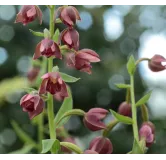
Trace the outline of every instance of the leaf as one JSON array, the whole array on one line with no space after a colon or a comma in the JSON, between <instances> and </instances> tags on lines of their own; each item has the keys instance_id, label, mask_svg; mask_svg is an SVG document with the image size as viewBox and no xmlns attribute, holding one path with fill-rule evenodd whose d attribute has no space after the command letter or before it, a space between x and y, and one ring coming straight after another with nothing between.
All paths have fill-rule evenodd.
<instances>
[{"instance_id":1,"label":"leaf","mask_svg":"<svg viewBox=\"0 0 166 160\"><path fill-rule=\"evenodd\" d=\"M133 56L134 55L131 55L128 61L127 66L128 73L131 75L133 75L135 71L135 60Z\"/></svg>"},{"instance_id":2,"label":"leaf","mask_svg":"<svg viewBox=\"0 0 166 160\"><path fill-rule=\"evenodd\" d=\"M52 72L59 72L59 67L58 66L54 66L52 69Z\"/></svg>"},{"instance_id":3,"label":"leaf","mask_svg":"<svg viewBox=\"0 0 166 160\"><path fill-rule=\"evenodd\" d=\"M131 118L126 116L121 115L110 109L110 111L117 120L123 123L128 124L132 124L133 122Z\"/></svg>"},{"instance_id":4,"label":"leaf","mask_svg":"<svg viewBox=\"0 0 166 160\"><path fill-rule=\"evenodd\" d=\"M30 29L29 30L33 35L41 37L44 37L44 33L40 32L36 32Z\"/></svg>"},{"instance_id":5,"label":"leaf","mask_svg":"<svg viewBox=\"0 0 166 160\"><path fill-rule=\"evenodd\" d=\"M71 110L72 110L73 106L73 101L70 89L71 88L67 87L69 96L70 97L66 97L63 102L57 114L56 115L55 120L54 118L54 123L57 124L57 123L65 113ZM61 122L62 123L60 123L55 127L57 128L63 125L68 121L70 117L66 117L68 118L64 118Z\"/></svg>"},{"instance_id":6,"label":"leaf","mask_svg":"<svg viewBox=\"0 0 166 160\"><path fill-rule=\"evenodd\" d=\"M144 96L138 101L137 100L136 106L140 106L146 103L149 99L151 95L152 91L151 91Z\"/></svg>"},{"instance_id":7,"label":"leaf","mask_svg":"<svg viewBox=\"0 0 166 160\"><path fill-rule=\"evenodd\" d=\"M30 93L34 91L35 92L36 92L38 91L33 88L25 87L24 87L22 88L25 92Z\"/></svg>"},{"instance_id":8,"label":"leaf","mask_svg":"<svg viewBox=\"0 0 166 160\"><path fill-rule=\"evenodd\" d=\"M83 153L79 147L72 143L68 142L60 142L60 145L65 147L70 150L78 154L82 154Z\"/></svg>"},{"instance_id":9,"label":"leaf","mask_svg":"<svg viewBox=\"0 0 166 160\"><path fill-rule=\"evenodd\" d=\"M57 18L55 23L62 23L61 19L59 18Z\"/></svg>"},{"instance_id":10,"label":"leaf","mask_svg":"<svg viewBox=\"0 0 166 160\"><path fill-rule=\"evenodd\" d=\"M60 142L56 139L44 139L46 140L42 140L42 152L40 153L47 153L47 152L52 150L55 151L56 154L59 150L60 148Z\"/></svg>"},{"instance_id":11,"label":"leaf","mask_svg":"<svg viewBox=\"0 0 166 160\"><path fill-rule=\"evenodd\" d=\"M132 151L132 154L143 154L144 153L139 144L137 140L135 138Z\"/></svg>"},{"instance_id":12,"label":"leaf","mask_svg":"<svg viewBox=\"0 0 166 160\"><path fill-rule=\"evenodd\" d=\"M44 38L51 38L51 36L49 30L45 28L44 31Z\"/></svg>"},{"instance_id":13,"label":"leaf","mask_svg":"<svg viewBox=\"0 0 166 160\"><path fill-rule=\"evenodd\" d=\"M59 29L56 29L55 34L54 32L53 38L54 42L56 42L57 43L59 39L60 33Z\"/></svg>"},{"instance_id":14,"label":"leaf","mask_svg":"<svg viewBox=\"0 0 166 160\"><path fill-rule=\"evenodd\" d=\"M74 77L61 72L59 72L63 80L64 81L69 83L73 83L79 80L81 78L76 78Z\"/></svg>"},{"instance_id":15,"label":"leaf","mask_svg":"<svg viewBox=\"0 0 166 160\"><path fill-rule=\"evenodd\" d=\"M128 84L115 84L116 86L117 87L122 89L125 88L130 88L130 85Z\"/></svg>"},{"instance_id":16,"label":"leaf","mask_svg":"<svg viewBox=\"0 0 166 160\"><path fill-rule=\"evenodd\" d=\"M9 153L10 154L27 154L28 153L33 149L34 145L24 145L26 146L22 146L24 147L20 149Z\"/></svg>"}]
</instances>

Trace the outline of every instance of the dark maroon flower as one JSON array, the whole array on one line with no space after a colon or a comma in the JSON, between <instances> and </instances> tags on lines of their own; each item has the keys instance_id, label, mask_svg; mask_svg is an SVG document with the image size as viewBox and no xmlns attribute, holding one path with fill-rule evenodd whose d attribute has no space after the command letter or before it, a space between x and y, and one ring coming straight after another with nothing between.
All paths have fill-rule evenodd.
<instances>
[{"instance_id":1,"label":"dark maroon flower","mask_svg":"<svg viewBox=\"0 0 166 160\"><path fill-rule=\"evenodd\" d=\"M23 109L24 112L28 112L30 119L31 119L40 114L43 110L44 106L44 102L43 100L39 95L35 94L36 95L31 94L27 94L23 96L20 101L20 104Z\"/></svg>"},{"instance_id":2,"label":"dark maroon flower","mask_svg":"<svg viewBox=\"0 0 166 160\"><path fill-rule=\"evenodd\" d=\"M70 27L72 27L76 22L76 20L81 20L79 13L75 7L71 6L66 6L68 7L59 7L58 10L60 12L59 15L60 18L63 23Z\"/></svg>"},{"instance_id":3,"label":"dark maroon flower","mask_svg":"<svg viewBox=\"0 0 166 160\"><path fill-rule=\"evenodd\" d=\"M47 73L41 77L43 79L39 90L39 94L46 94L44 93L49 92L54 95L55 94L59 94L64 97L68 97L67 87L65 82L62 79L59 73L57 72L50 72L48 73Z\"/></svg>"},{"instance_id":4,"label":"dark maroon flower","mask_svg":"<svg viewBox=\"0 0 166 160\"><path fill-rule=\"evenodd\" d=\"M19 23L20 22L24 24L22 25L25 25L33 21L37 18L39 19L41 25L42 23L42 12L38 6L32 5L23 5L20 11L17 15L16 18L15 23Z\"/></svg>"},{"instance_id":5,"label":"dark maroon flower","mask_svg":"<svg viewBox=\"0 0 166 160\"><path fill-rule=\"evenodd\" d=\"M85 115L83 120L84 124L88 129L92 131L96 131L100 130L105 129L106 126L101 120L105 118L108 112L107 110L100 108L93 108L89 110Z\"/></svg>"},{"instance_id":6,"label":"dark maroon flower","mask_svg":"<svg viewBox=\"0 0 166 160\"><path fill-rule=\"evenodd\" d=\"M99 136L99 137L94 138L90 143L89 150L95 151L100 154L111 154L113 151L113 147L111 142L108 138Z\"/></svg>"},{"instance_id":7,"label":"dark maroon flower","mask_svg":"<svg viewBox=\"0 0 166 160\"><path fill-rule=\"evenodd\" d=\"M148 147L149 147L154 143L155 137L155 125L154 127L153 123L149 122L144 122L141 127L139 131L140 140L141 138L145 138L147 148Z\"/></svg>"},{"instance_id":8,"label":"dark maroon flower","mask_svg":"<svg viewBox=\"0 0 166 160\"><path fill-rule=\"evenodd\" d=\"M159 55L155 55L149 60L148 65L151 71L156 72L162 71L166 69L166 65L162 65L162 62L166 62L166 60L163 56Z\"/></svg>"},{"instance_id":9,"label":"dark maroon flower","mask_svg":"<svg viewBox=\"0 0 166 160\"><path fill-rule=\"evenodd\" d=\"M37 77L40 71L40 68L38 67L34 67L30 69L27 74L27 77L30 82L33 82Z\"/></svg>"},{"instance_id":10,"label":"dark maroon flower","mask_svg":"<svg viewBox=\"0 0 166 160\"><path fill-rule=\"evenodd\" d=\"M83 50L79 50L76 54L72 53L69 53L67 56L66 61L67 59L67 64L69 67L76 68L76 69L81 71L86 72L89 74L91 74L91 69L92 67L90 63L93 62L91 63L95 62L99 62L100 60L99 56L95 51L88 49L81 49Z\"/></svg>"},{"instance_id":11,"label":"dark maroon flower","mask_svg":"<svg viewBox=\"0 0 166 160\"><path fill-rule=\"evenodd\" d=\"M131 112L132 112L131 109L131 104L130 104L125 101L126 102L122 102L119 107L118 109L118 113L124 116L132 117L130 116L132 115Z\"/></svg>"},{"instance_id":12,"label":"dark maroon flower","mask_svg":"<svg viewBox=\"0 0 166 160\"><path fill-rule=\"evenodd\" d=\"M69 142L75 144L77 143L75 142L74 138L70 137L68 137L64 139L63 142ZM63 152L68 153L72 153L72 151L67 148L63 146L62 145L61 149Z\"/></svg>"},{"instance_id":13,"label":"dark maroon flower","mask_svg":"<svg viewBox=\"0 0 166 160\"><path fill-rule=\"evenodd\" d=\"M95 151L91 150L88 150L84 151L84 154L99 154Z\"/></svg>"},{"instance_id":14,"label":"dark maroon flower","mask_svg":"<svg viewBox=\"0 0 166 160\"><path fill-rule=\"evenodd\" d=\"M47 38L43 39L40 43L37 44L34 56L33 55L33 59L36 59L40 57L41 56L46 56L47 58L52 57L52 56L57 58L62 59L62 55L61 55L59 46L52 40Z\"/></svg>"},{"instance_id":15,"label":"dark maroon flower","mask_svg":"<svg viewBox=\"0 0 166 160\"><path fill-rule=\"evenodd\" d=\"M79 33L73 28L68 28L66 29L61 32L61 37L60 35L62 42L63 40L63 43L67 45L70 49L72 48L76 50L80 49L79 48Z\"/></svg>"},{"instance_id":16,"label":"dark maroon flower","mask_svg":"<svg viewBox=\"0 0 166 160\"><path fill-rule=\"evenodd\" d=\"M61 93L56 93L58 94L54 94L54 98L58 101L63 101L65 98L65 96L60 94Z\"/></svg>"}]
</instances>

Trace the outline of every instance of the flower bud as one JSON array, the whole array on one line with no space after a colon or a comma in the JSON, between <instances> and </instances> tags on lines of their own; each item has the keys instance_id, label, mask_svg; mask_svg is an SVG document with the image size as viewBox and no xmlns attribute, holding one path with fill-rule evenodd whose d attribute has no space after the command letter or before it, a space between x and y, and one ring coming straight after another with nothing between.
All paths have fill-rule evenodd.
<instances>
[{"instance_id":1,"label":"flower bud","mask_svg":"<svg viewBox=\"0 0 166 160\"><path fill-rule=\"evenodd\" d=\"M61 59L62 59L62 55L61 55L59 46L52 40L48 38L43 39L40 43L37 44L34 56L33 55L33 59L36 59L40 57L40 56L44 56L48 58L51 57L55 57Z\"/></svg>"},{"instance_id":2,"label":"flower bud","mask_svg":"<svg viewBox=\"0 0 166 160\"><path fill-rule=\"evenodd\" d=\"M99 154L95 151L91 150L88 150L84 151L84 154Z\"/></svg>"},{"instance_id":3,"label":"flower bud","mask_svg":"<svg viewBox=\"0 0 166 160\"><path fill-rule=\"evenodd\" d=\"M125 101L126 102L122 102L119 107L118 109L118 113L124 116L126 116L131 117L132 113L131 115L131 104L130 104Z\"/></svg>"},{"instance_id":4,"label":"flower bud","mask_svg":"<svg viewBox=\"0 0 166 160\"><path fill-rule=\"evenodd\" d=\"M68 137L64 139L63 142L69 142L75 144L77 143L75 142L74 138L70 137ZM62 145L61 149L63 152L68 153L72 153L72 151L67 148L63 146Z\"/></svg>"},{"instance_id":5,"label":"flower bud","mask_svg":"<svg viewBox=\"0 0 166 160\"><path fill-rule=\"evenodd\" d=\"M33 80L34 82L37 77L40 71L40 68L38 67L34 67L32 68L28 71L27 76L28 79L32 84Z\"/></svg>"},{"instance_id":6,"label":"flower bud","mask_svg":"<svg viewBox=\"0 0 166 160\"><path fill-rule=\"evenodd\" d=\"M69 53L66 58L66 62L69 67L76 68L76 69L81 71L84 72L88 72L86 73L91 74L91 70L92 66L90 65L91 61L92 63L95 62L99 62L100 60L99 56L95 51L88 49L81 49L83 50L79 50L76 54L76 55L73 53Z\"/></svg>"},{"instance_id":7,"label":"flower bud","mask_svg":"<svg viewBox=\"0 0 166 160\"><path fill-rule=\"evenodd\" d=\"M93 108L89 110L85 115L83 120L84 124L88 129L92 131L96 131L100 130L105 129L106 126L101 120L105 118L108 112L107 110L100 108Z\"/></svg>"},{"instance_id":8,"label":"flower bud","mask_svg":"<svg viewBox=\"0 0 166 160\"><path fill-rule=\"evenodd\" d=\"M58 10L60 13L59 18L60 16L61 21L68 26L71 27L76 23L76 20L81 20L79 13L75 7L71 6L66 6L68 7L59 7Z\"/></svg>"},{"instance_id":9,"label":"flower bud","mask_svg":"<svg viewBox=\"0 0 166 160\"><path fill-rule=\"evenodd\" d=\"M111 154L113 151L113 147L111 142L108 138L99 136L99 137L94 138L90 143L89 150L91 150L96 152L100 154Z\"/></svg>"},{"instance_id":10,"label":"flower bud","mask_svg":"<svg viewBox=\"0 0 166 160\"><path fill-rule=\"evenodd\" d=\"M61 36L60 36L63 43L67 45L70 49L72 48L76 50L80 49L79 48L79 33L73 28L68 28L66 29L61 32Z\"/></svg>"},{"instance_id":11,"label":"flower bud","mask_svg":"<svg viewBox=\"0 0 166 160\"><path fill-rule=\"evenodd\" d=\"M40 114L43 110L44 106L44 102L42 98L39 95L27 94L23 96L20 101L20 105L23 109L24 112L28 112L30 119L31 119Z\"/></svg>"},{"instance_id":12,"label":"flower bud","mask_svg":"<svg viewBox=\"0 0 166 160\"><path fill-rule=\"evenodd\" d=\"M149 60L148 65L150 70L154 72L157 72L162 71L166 69L166 65L162 65L162 62L166 62L166 60L163 56L159 55L155 55Z\"/></svg>"},{"instance_id":13,"label":"flower bud","mask_svg":"<svg viewBox=\"0 0 166 160\"><path fill-rule=\"evenodd\" d=\"M20 22L24 24L22 25L25 25L33 21L37 18L39 19L41 25L42 21L42 12L38 6L32 5L23 5L19 13L17 14L16 18L15 23L19 23Z\"/></svg>"},{"instance_id":14,"label":"flower bud","mask_svg":"<svg viewBox=\"0 0 166 160\"><path fill-rule=\"evenodd\" d=\"M65 82L62 79L59 73L57 72L50 72L48 73L47 73L41 77L43 79L39 90L39 94L45 94L47 92L51 93L52 95L56 94L60 94L61 97L68 97L67 87Z\"/></svg>"},{"instance_id":15,"label":"flower bud","mask_svg":"<svg viewBox=\"0 0 166 160\"><path fill-rule=\"evenodd\" d=\"M154 143L155 137L155 127L153 123L149 122L144 122L141 127L139 131L139 133L140 139L144 138L146 143L146 146L149 147Z\"/></svg>"}]
</instances>

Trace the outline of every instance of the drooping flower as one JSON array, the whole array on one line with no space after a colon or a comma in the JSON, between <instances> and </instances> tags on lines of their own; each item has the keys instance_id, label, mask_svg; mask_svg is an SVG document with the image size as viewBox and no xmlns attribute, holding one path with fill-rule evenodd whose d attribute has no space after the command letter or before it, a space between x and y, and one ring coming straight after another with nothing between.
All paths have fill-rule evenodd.
<instances>
[{"instance_id":1,"label":"drooping flower","mask_svg":"<svg viewBox=\"0 0 166 160\"><path fill-rule=\"evenodd\" d=\"M105 118L108 112L107 110L100 108L93 108L89 110L85 115L83 120L84 124L88 129L92 131L96 131L100 130L105 129L106 126L101 120Z\"/></svg>"},{"instance_id":2,"label":"drooping flower","mask_svg":"<svg viewBox=\"0 0 166 160\"><path fill-rule=\"evenodd\" d=\"M139 131L140 140L142 138L146 139L145 140L147 148L148 147L149 147L154 143L155 137L155 127L153 123L149 122L144 122L141 127Z\"/></svg>"},{"instance_id":3,"label":"drooping flower","mask_svg":"<svg viewBox=\"0 0 166 160\"><path fill-rule=\"evenodd\" d=\"M67 45L70 49L72 48L76 50L80 49L79 48L79 33L73 28L68 28L66 29L61 32L61 36L60 36L63 43Z\"/></svg>"},{"instance_id":4,"label":"drooping flower","mask_svg":"<svg viewBox=\"0 0 166 160\"><path fill-rule=\"evenodd\" d=\"M42 98L37 94L27 94L23 96L20 101L20 104L24 112L28 112L28 114L30 118L31 119L40 114L43 110L44 106L44 102Z\"/></svg>"},{"instance_id":5,"label":"drooping flower","mask_svg":"<svg viewBox=\"0 0 166 160\"><path fill-rule=\"evenodd\" d=\"M69 27L72 27L76 22L76 20L81 20L78 10L74 7L72 6L62 6L64 7L59 7L58 10L60 13L59 12L59 16L61 20L61 21Z\"/></svg>"},{"instance_id":6,"label":"drooping flower","mask_svg":"<svg viewBox=\"0 0 166 160\"><path fill-rule=\"evenodd\" d=\"M47 92L51 93L52 95L57 94L59 94L64 97L68 97L67 87L65 82L62 79L59 73L57 72L51 72L44 74L41 78L43 79L39 90L39 94L45 94Z\"/></svg>"},{"instance_id":7,"label":"drooping flower","mask_svg":"<svg viewBox=\"0 0 166 160\"><path fill-rule=\"evenodd\" d=\"M89 150L95 151L96 152L100 154L111 154L113 151L113 147L111 142L108 138L100 136L95 138L90 142Z\"/></svg>"},{"instance_id":8,"label":"drooping flower","mask_svg":"<svg viewBox=\"0 0 166 160\"><path fill-rule=\"evenodd\" d=\"M69 67L76 68L76 69L81 71L86 72L89 74L91 74L91 69L92 67L90 63L99 62L100 60L99 56L95 51L88 49L81 49L83 50L79 50L76 54L72 53L69 53L66 58L66 62Z\"/></svg>"},{"instance_id":9,"label":"drooping flower","mask_svg":"<svg viewBox=\"0 0 166 160\"><path fill-rule=\"evenodd\" d=\"M38 6L32 5L23 5L20 11L17 15L16 18L15 23L19 23L20 22L24 24L22 25L25 25L33 21L37 18L39 19L41 25L42 23L42 12Z\"/></svg>"},{"instance_id":10,"label":"drooping flower","mask_svg":"<svg viewBox=\"0 0 166 160\"><path fill-rule=\"evenodd\" d=\"M118 109L118 113L124 116L126 116L131 117L132 113L131 115L131 104L130 104L125 101L126 102L122 102L119 107Z\"/></svg>"},{"instance_id":11,"label":"drooping flower","mask_svg":"<svg viewBox=\"0 0 166 160\"><path fill-rule=\"evenodd\" d=\"M62 59L62 55L61 55L59 46L52 40L48 38L43 39L40 43L37 44L34 56L33 55L33 59L36 59L40 57L40 56L44 56L48 58L51 57L55 57L61 59Z\"/></svg>"},{"instance_id":12,"label":"drooping flower","mask_svg":"<svg viewBox=\"0 0 166 160\"><path fill-rule=\"evenodd\" d=\"M166 65L162 65L162 62L166 62L166 60L163 56L159 55L155 54L157 55L155 55L149 60L148 65L150 70L154 72L157 72L162 71L166 69Z\"/></svg>"},{"instance_id":13,"label":"drooping flower","mask_svg":"<svg viewBox=\"0 0 166 160\"><path fill-rule=\"evenodd\" d=\"M35 80L37 77L40 71L40 68L38 67L33 67L28 71L27 76L28 79L30 83L31 82L35 81Z\"/></svg>"}]
</instances>

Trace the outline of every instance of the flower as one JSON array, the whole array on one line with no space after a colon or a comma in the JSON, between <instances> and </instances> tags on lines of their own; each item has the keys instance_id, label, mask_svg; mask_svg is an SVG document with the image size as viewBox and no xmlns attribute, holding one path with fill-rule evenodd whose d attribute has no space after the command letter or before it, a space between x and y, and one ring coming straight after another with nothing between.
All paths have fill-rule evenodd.
<instances>
[{"instance_id":1,"label":"flower","mask_svg":"<svg viewBox=\"0 0 166 160\"><path fill-rule=\"evenodd\" d=\"M44 102L42 98L37 94L27 94L23 96L20 101L20 105L23 109L24 112L28 112L30 119L31 119L40 114L43 110L44 106Z\"/></svg>"},{"instance_id":2,"label":"flower","mask_svg":"<svg viewBox=\"0 0 166 160\"><path fill-rule=\"evenodd\" d=\"M58 10L60 12L59 16L62 22L68 26L71 27L76 23L76 20L81 20L79 13L75 7L71 6L66 6L68 7L59 7Z\"/></svg>"},{"instance_id":3,"label":"flower","mask_svg":"<svg viewBox=\"0 0 166 160\"><path fill-rule=\"evenodd\" d=\"M16 18L15 23L19 23L20 22L24 24L22 25L25 25L33 21L37 18L39 19L41 25L42 23L42 12L38 6L32 5L23 5L20 11L17 15Z\"/></svg>"},{"instance_id":4,"label":"flower","mask_svg":"<svg viewBox=\"0 0 166 160\"><path fill-rule=\"evenodd\" d=\"M119 107L118 109L118 113L124 116L132 117L131 116L131 104L130 104L125 101L126 102L122 102Z\"/></svg>"},{"instance_id":5,"label":"flower","mask_svg":"<svg viewBox=\"0 0 166 160\"><path fill-rule=\"evenodd\" d=\"M33 67L28 71L27 76L27 77L30 82L33 82L37 77L40 71L40 68L38 67Z\"/></svg>"},{"instance_id":6,"label":"flower","mask_svg":"<svg viewBox=\"0 0 166 160\"><path fill-rule=\"evenodd\" d=\"M70 49L72 48L76 50L80 49L79 48L79 33L73 28L68 28L66 29L61 32L61 33L60 37L63 43L67 45Z\"/></svg>"},{"instance_id":7,"label":"flower","mask_svg":"<svg viewBox=\"0 0 166 160\"><path fill-rule=\"evenodd\" d=\"M55 57L61 59L62 59L62 55L61 55L59 46L52 40L48 38L43 39L40 43L37 44L34 56L33 55L33 59L36 59L43 55L44 56L48 57L47 58L51 57Z\"/></svg>"},{"instance_id":8,"label":"flower","mask_svg":"<svg viewBox=\"0 0 166 160\"><path fill-rule=\"evenodd\" d=\"M155 127L153 123L149 122L144 122L141 127L139 131L139 133L140 139L144 138L146 143L146 146L149 147L154 143L155 137Z\"/></svg>"},{"instance_id":9,"label":"flower","mask_svg":"<svg viewBox=\"0 0 166 160\"><path fill-rule=\"evenodd\" d=\"M84 151L84 154L99 154L95 151L91 150L88 150Z\"/></svg>"},{"instance_id":10,"label":"flower","mask_svg":"<svg viewBox=\"0 0 166 160\"><path fill-rule=\"evenodd\" d=\"M69 53L66 57L66 62L69 67L76 68L76 69L81 71L86 72L89 74L91 74L91 70L92 66L90 65L91 61L92 63L95 62L99 62L100 60L99 55L94 51L90 49L84 49L77 51L77 53L76 54L72 53Z\"/></svg>"},{"instance_id":11,"label":"flower","mask_svg":"<svg viewBox=\"0 0 166 160\"><path fill-rule=\"evenodd\" d=\"M89 150L91 150L96 152L100 154L111 154L113 151L113 147L111 142L108 138L99 136L99 137L94 138L90 143Z\"/></svg>"},{"instance_id":12,"label":"flower","mask_svg":"<svg viewBox=\"0 0 166 160\"><path fill-rule=\"evenodd\" d=\"M63 142L69 142L75 144L77 143L75 142L74 138L70 137L68 137L64 139ZM63 146L62 145L61 149L63 152L68 153L72 153L72 151L67 148Z\"/></svg>"},{"instance_id":13,"label":"flower","mask_svg":"<svg viewBox=\"0 0 166 160\"><path fill-rule=\"evenodd\" d=\"M166 60L163 56L159 55L155 54L157 55L155 55L149 60L148 65L150 70L154 72L157 72L162 71L166 69L166 65L162 65L162 62L166 62Z\"/></svg>"},{"instance_id":14,"label":"flower","mask_svg":"<svg viewBox=\"0 0 166 160\"><path fill-rule=\"evenodd\" d=\"M46 92L50 92L52 95L57 94L59 94L64 97L68 97L67 87L65 83L62 79L59 73L57 72L51 72L44 74L41 78L43 79L39 90L39 94L45 94Z\"/></svg>"},{"instance_id":15,"label":"flower","mask_svg":"<svg viewBox=\"0 0 166 160\"><path fill-rule=\"evenodd\" d=\"M100 130L105 129L106 126L101 120L105 118L108 112L107 110L100 108L94 108L90 109L87 113L86 112L83 120L85 126L90 130L92 131L96 131Z\"/></svg>"}]
</instances>

